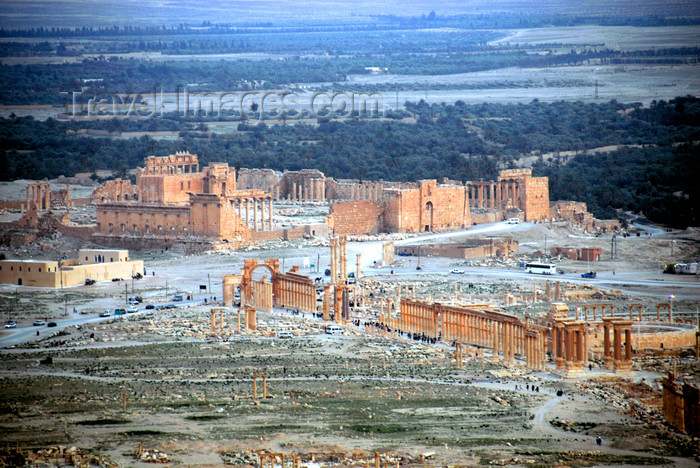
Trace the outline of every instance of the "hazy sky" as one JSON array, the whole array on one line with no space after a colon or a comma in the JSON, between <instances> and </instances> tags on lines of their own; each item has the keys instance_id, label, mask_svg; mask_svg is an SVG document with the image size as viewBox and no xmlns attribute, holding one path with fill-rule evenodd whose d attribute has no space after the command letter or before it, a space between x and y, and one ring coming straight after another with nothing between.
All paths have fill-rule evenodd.
<instances>
[{"instance_id":1,"label":"hazy sky","mask_svg":"<svg viewBox=\"0 0 700 468\"><path fill-rule=\"evenodd\" d=\"M683 0L660 2L650 2L642 0L454 0L437 1L417 0L338 0L332 1L310 0L239 0L235 1L215 0L202 1L184 0L34 0L15 1L0 0L0 25L4 28L22 28L44 26L80 27L85 26L102 27L112 25L154 25L187 23L194 24L209 20L213 23L288 22L316 22L332 20L365 21L369 15L384 14L408 16L418 16L435 10L438 15L477 14L498 12L543 14L548 13L605 15L609 14L640 15L654 14L669 15L691 15L699 13L700 3L696 0Z\"/></svg>"}]
</instances>

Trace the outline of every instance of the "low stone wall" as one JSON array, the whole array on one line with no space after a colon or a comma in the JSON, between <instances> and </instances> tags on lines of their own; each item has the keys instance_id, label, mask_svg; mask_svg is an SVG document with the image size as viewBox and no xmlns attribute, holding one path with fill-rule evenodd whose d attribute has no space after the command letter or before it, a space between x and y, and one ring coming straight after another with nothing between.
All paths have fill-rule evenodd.
<instances>
[{"instance_id":1,"label":"low stone wall","mask_svg":"<svg viewBox=\"0 0 700 468\"><path fill-rule=\"evenodd\" d=\"M333 230L336 235L366 235L375 234L380 231L382 214L384 210L383 206L376 202L367 200L350 201L334 203L331 207L329 217L329 225Z\"/></svg>"}]
</instances>

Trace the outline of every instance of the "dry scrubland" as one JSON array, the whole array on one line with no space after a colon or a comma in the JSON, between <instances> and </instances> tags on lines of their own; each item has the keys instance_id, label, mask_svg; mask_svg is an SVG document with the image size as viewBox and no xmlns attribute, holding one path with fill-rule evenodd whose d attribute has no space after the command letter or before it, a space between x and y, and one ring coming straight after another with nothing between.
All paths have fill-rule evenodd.
<instances>
[{"instance_id":1,"label":"dry scrubland","mask_svg":"<svg viewBox=\"0 0 700 468\"><path fill-rule=\"evenodd\" d=\"M330 337L307 334L288 340L237 336L229 341L185 342L38 351L18 351L5 355L1 423L2 439L36 447L59 444L89 448L117 463L139 466L134 455L139 445L166 453L173 463L202 464L243 463L248 448L300 453L374 451L403 460L402 464L418 463L420 455L435 452L427 464L570 464L577 467L592 464L669 464L668 456L691 455L693 447L671 436L651 419L642 422L624 414L623 388L614 389L612 383L591 385L591 391L575 391L573 384L525 374L521 368L506 370L488 361L470 360L463 370L455 369L448 349L404 342L391 350L385 338L356 336ZM84 333L95 333L99 340L108 337L115 344L132 339L125 323L87 328ZM267 399L252 399L252 375L261 372L268 374ZM203 311L194 309L185 314L206 327ZM592 437L600 435L608 442L598 451ZM540 391L514 390L516 385L537 385ZM305 319L298 319L297 328L313 334ZM39 365L37 359L52 354L53 365ZM613 448L640 450L647 453L633 454ZM553 396L558 388L566 391L563 399ZM136 322L147 321L146 329L157 326L140 317ZM121 408L126 393L126 412Z\"/></svg>"},{"instance_id":2,"label":"dry scrubland","mask_svg":"<svg viewBox=\"0 0 700 468\"><path fill-rule=\"evenodd\" d=\"M341 453L359 460L372 459L374 452L401 465L615 466L663 465L692 466L700 449L696 441L672 434L661 421L658 378L676 365L679 374L689 381L700 382L700 370L688 353L669 349L663 357L650 354L635 363L635 382L609 378L595 362L590 381L563 381L546 374L529 374L520 365L510 369L471 354L463 370L456 369L451 348L368 334L364 328L349 326L346 336L325 336L321 320L284 313L258 313L259 332L253 335L238 334L236 313L227 312L225 336L211 337L208 305L192 305L170 310L148 312L67 328L50 337L45 328L39 341L4 351L0 383L3 393L0 418L0 440L25 447L76 446L121 465L148 466L135 456L140 443L150 457L157 453L178 465L245 465L255 458L247 449L264 449L289 453ZM387 268L365 267L364 290L391 298L399 284L414 283L419 297L450 297L456 283L464 300L500 302L506 290L515 295L531 293L534 280L543 294L544 279L530 276L507 278L490 276L495 268L517 272L517 261L539 255L546 234L549 246L610 246L610 236L590 237L569 226L523 225L508 234L521 242L521 252L511 262L481 261L468 264L453 259L423 258L423 272L415 271L415 259L398 257L393 277ZM278 256L288 259L327 253L327 249L316 241L278 242L244 252L186 256L172 252L138 252L159 275L136 282L137 292L154 304L164 299L163 280L192 290L209 271L214 277L237 270L243 258ZM662 237L630 237L620 244L620 259L600 262L594 268L610 280L615 267L618 277L659 278L655 259L670 255L672 237L677 259L697 254L697 234L691 230ZM64 293L52 291L6 293L2 301L3 312L24 310L23 321L63 317ZM123 283L109 283L68 291L68 303L91 315L120 304ZM567 285L566 291L580 300L611 301L621 311L628 302L643 302L649 311L659 299L637 295L623 284L620 290L581 283ZM515 314L546 312L548 303L522 304L504 309ZM258 398L253 400L253 374L266 373L269 399L262 398L262 380L258 380ZM562 261L559 266L571 273L587 270L585 262ZM293 331L295 338L284 340L266 337L281 329ZM469 267L468 275L452 275L446 272L454 266ZM678 310L694 308L698 300L678 301ZM372 243L356 243L350 247L369 250ZM598 449L594 438L599 435L606 441ZM363 310L361 317L373 317L376 311ZM523 389L527 385L539 386L539 392ZM53 364L39 364L49 355ZM52 247L62 249L61 238Z\"/></svg>"}]
</instances>

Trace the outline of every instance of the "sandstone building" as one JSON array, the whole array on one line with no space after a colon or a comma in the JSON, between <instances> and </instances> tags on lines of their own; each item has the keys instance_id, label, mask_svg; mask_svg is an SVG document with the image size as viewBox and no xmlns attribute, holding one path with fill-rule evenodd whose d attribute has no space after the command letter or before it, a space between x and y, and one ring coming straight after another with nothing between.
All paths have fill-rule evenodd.
<instances>
[{"instance_id":1,"label":"sandstone building","mask_svg":"<svg viewBox=\"0 0 700 468\"><path fill-rule=\"evenodd\" d=\"M143 274L144 270L143 260L129 260L129 252L125 250L81 249L77 259L69 259L56 261L46 260L0 260L0 284L11 284L23 286L46 287L58 288L85 284L85 280L108 281L114 278L128 278L139 273Z\"/></svg>"},{"instance_id":2,"label":"sandstone building","mask_svg":"<svg viewBox=\"0 0 700 468\"><path fill-rule=\"evenodd\" d=\"M381 232L401 232L443 231L467 228L473 224L498 221L510 217L518 217L526 221L544 220L550 217L548 177L532 177L531 169L501 171L497 181L461 183L447 180L440 184L433 180L420 181L414 184L396 184L389 186L381 181L378 186L360 183L358 190L351 190L351 201L336 202L332 206L327 222L337 235L370 234Z\"/></svg>"},{"instance_id":3,"label":"sandstone building","mask_svg":"<svg viewBox=\"0 0 700 468\"><path fill-rule=\"evenodd\" d=\"M236 170L223 163L212 163L200 170L198 156L187 153L179 153L164 157L149 156L145 160L145 167L136 169L136 187L127 181L116 180L109 183L93 194L93 198L99 198L97 205L97 236L105 240L123 239L132 236L159 239L201 238L216 241L243 242L254 239L256 234L273 230L273 208L270 194L260 190L236 190Z\"/></svg>"}]
</instances>

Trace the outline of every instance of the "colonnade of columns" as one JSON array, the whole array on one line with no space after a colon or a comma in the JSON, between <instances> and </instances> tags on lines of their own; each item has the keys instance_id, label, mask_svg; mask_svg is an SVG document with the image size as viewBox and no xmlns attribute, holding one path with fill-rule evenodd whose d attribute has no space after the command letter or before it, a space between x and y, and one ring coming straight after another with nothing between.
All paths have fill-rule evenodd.
<instances>
[{"instance_id":1,"label":"colonnade of columns","mask_svg":"<svg viewBox=\"0 0 700 468\"><path fill-rule=\"evenodd\" d=\"M235 214L254 231L272 231L274 227L273 216L273 201L270 195L259 197L237 197L232 200Z\"/></svg>"},{"instance_id":2,"label":"colonnade of columns","mask_svg":"<svg viewBox=\"0 0 700 468\"><path fill-rule=\"evenodd\" d=\"M326 190L325 179L319 178L311 178L309 179L304 179L302 183L292 182L290 188L287 193L287 201L304 202L326 202L326 196L325 194ZM276 195L279 200L279 185L276 191Z\"/></svg>"},{"instance_id":3,"label":"colonnade of columns","mask_svg":"<svg viewBox=\"0 0 700 468\"><path fill-rule=\"evenodd\" d=\"M316 289L312 279L305 276L278 273L273 280L274 286L274 300L276 305L288 308L296 308L308 312L316 312Z\"/></svg>"},{"instance_id":4,"label":"colonnade of columns","mask_svg":"<svg viewBox=\"0 0 700 468\"><path fill-rule=\"evenodd\" d=\"M350 200L354 201L361 200L381 201L383 197L383 182L365 181L359 181L351 186Z\"/></svg>"},{"instance_id":5,"label":"colonnade of columns","mask_svg":"<svg viewBox=\"0 0 700 468\"><path fill-rule=\"evenodd\" d=\"M477 182L473 181L467 183L469 201L472 208L487 208L493 212L502 208L504 203L508 206L520 207L521 189L519 181L515 179L506 179L497 181L486 181L481 180Z\"/></svg>"},{"instance_id":6,"label":"colonnade of columns","mask_svg":"<svg viewBox=\"0 0 700 468\"><path fill-rule=\"evenodd\" d=\"M273 285L264 279L261 281L252 281L253 306L258 310L262 310L271 312L273 307Z\"/></svg>"},{"instance_id":7,"label":"colonnade of columns","mask_svg":"<svg viewBox=\"0 0 700 468\"><path fill-rule=\"evenodd\" d=\"M525 331L525 346L526 366L535 370L545 370L545 366L546 360L545 356L546 350L546 336L545 332L530 330Z\"/></svg>"},{"instance_id":8,"label":"colonnade of columns","mask_svg":"<svg viewBox=\"0 0 700 468\"><path fill-rule=\"evenodd\" d=\"M500 360L499 352L506 363L513 363L515 354L524 354L531 367L537 369L544 368L546 343L544 334L533 329L529 330L527 324L523 324L517 317L499 313L484 311L476 311L465 308L405 299L401 301L401 315L398 321L398 327L406 331L423 334L432 338L438 338L438 330L442 340L457 342L492 348L494 360ZM387 318L391 318L389 308Z\"/></svg>"},{"instance_id":9,"label":"colonnade of columns","mask_svg":"<svg viewBox=\"0 0 700 468\"><path fill-rule=\"evenodd\" d=\"M163 158L151 157L147 157L144 172L147 175L178 174L195 173L199 172L200 168L197 156L184 153L176 153L175 157L182 162L173 164L169 163L159 163L158 161Z\"/></svg>"},{"instance_id":10,"label":"colonnade of columns","mask_svg":"<svg viewBox=\"0 0 700 468\"><path fill-rule=\"evenodd\" d=\"M630 371L632 367L632 321L617 319L610 317L603 319L603 352L605 365L608 369L624 373ZM610 331L613 335L612 343L610 339Z\"/></svg>"},{"instance_id":11,"label":"colonnade of columns","mask_svg":"<svg viewBox=\"0 0 700 468\"><path fill-rule=\"evenodd\" d=\"M27 185L26 192L26 209L29 210L33 205L39 211L50 209L50 185L47 183L33 183Z\"/></svg>"},{"instance_id":12,"label":"colonnade of columns","mask_svg":"<svg viewBox=\"0 0 700 468\"><path fill-rule=\"evenodd\" d=\"M576 307L576 319L579 320L579 312L583 311L583 321L589 321L589 309L592 310L592 320L594 321L598 320L598 309L600 309L600 319L606 319L606 311L609 307L609 317L615 317L615 310L613 304L605 303L600 303L598 304L583 304ZM638 321L644 320L642 315L643 309L642 304L637 303L629 304L629 319L634 321L634 312L637 312ZM665 308L668 314L668 321L672 323L672 308L670 303L659 303L657 306L657 321L661 321L661 309Z\"/></svg>"},{"instance_id":13,"label":"colonnade of columns","mask_svg":"<svg viewBox=\"0 0 700 468\"><path fill-rule=\"evenodd\" d=\"M584 304L576 308L576 319L579 320L579 311L582 307L584 316L584 321L588 321L588 310L592 308L593 314L592 320L595 321L597 320L597 309L600 308L601 310L601 318L606 318L606 309L609 308L610 310L610 317L614 317L614 304L609 304L602 303L600 304Z\"/></svg>"}]
</instances>

